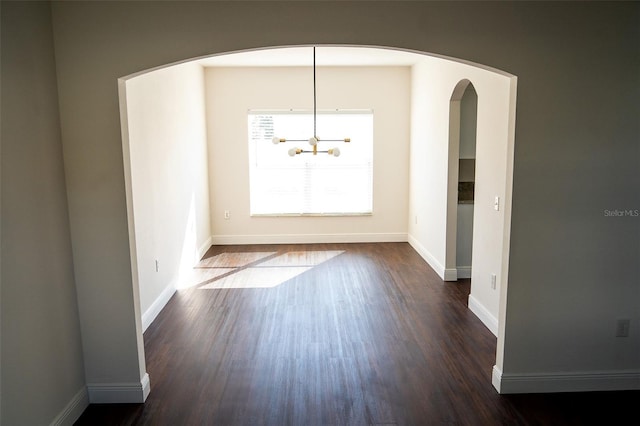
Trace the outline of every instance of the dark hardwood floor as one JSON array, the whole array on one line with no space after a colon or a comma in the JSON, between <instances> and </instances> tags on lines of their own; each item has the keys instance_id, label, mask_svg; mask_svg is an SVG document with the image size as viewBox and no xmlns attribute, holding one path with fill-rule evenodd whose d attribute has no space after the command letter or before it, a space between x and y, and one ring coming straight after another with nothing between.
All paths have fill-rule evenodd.
<instances>
[{"instance_id":1,"label":"dark hardwood floor","mask_svg":"<svg viewBox=\"0 0 640 426\"><path fill-rule=\"evenodd\" d=\"M640 424L637 408L640 392L612 392L499 396L491 385L491 371L495 361L496 339L467 308L470 281L443 282L407 243L347 244L248 246L212 246L205 258L223 253L345 250L338 255L274 287L201 289L197 286L177 292L144 335L147 365L152 390L146 404L90 405L76 425L524 425L596 425ZM265 262L264 258L206 282L210 284Z\"/></svg>"}]
</instances>

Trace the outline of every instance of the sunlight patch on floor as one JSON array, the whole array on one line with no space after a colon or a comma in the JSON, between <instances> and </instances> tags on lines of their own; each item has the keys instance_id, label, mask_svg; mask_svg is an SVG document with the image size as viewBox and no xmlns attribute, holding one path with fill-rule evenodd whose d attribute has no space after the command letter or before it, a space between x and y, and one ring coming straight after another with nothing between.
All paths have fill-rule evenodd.
<instances>
[{"instance_id":1,"label":"sunlight patch on floor","mask_svg":"<svg viewBox=\"0 0 640 426\"><path fill-rule=\"evenodd\" d=\"M268 260L259 264L258 267L282 267L286 266L290 267L295 266L316 266L326 261L343 253L343 250L335 250L333 251L302 251L288 252L284 254Z\"/></svg>"},{"instance_id":2,"label":"sunlight patch on floor","mask_svg":"<svg viewBox=\"0 0 640 426\"><path fill-rule=\"evenodd\" d=\"M224 253L208 258L202 260L195 268L235 268L245 266L249 264L273 255L277 252L246 252L244 253Z\"/></svg>"},{"instance_id":3,"label":"sunlight patch on floor","mask_svg":"<svg viewBox=\"0 0 640 426\"><path fill-rule=\"evenodd\" d=\"M220 276L236 271L238 268L194 268L187 274L183 275L180 279L179 289L184 289L200 285L206 282L209 282Z\"/></svg>"},{"instance_id":4,"label":"sunlight patch on floor","mask_svg":"<svg viewBox=\"0 0 640 426\"><path fill-rule=\"evenodd\" d=\"M333 250L331 251L298 251L290 252L274 257L275 252L241 253L225 253L203 260L194 270L194 282L199 282L192 285L200 285L199 289L264 288L269 288L277 286L343 253L343 250ZM247 268L243 266L253 264ZM230 267L235 264L238 267ZM216 276L216 271L220 272ZM201 274L199 279L197 274Z\"/></svg>"},{"instance_id":5,"label":"sunlight patch on floor","mask_svg":"<svg viewBox=\"0 0 640 426\"><path fill-rule=\"evenodd\" d=\"M212 283L199 287L199 289L241 288L269 288L274 287L297 276L298 275L311 269L313 267L278 267L276 268L249 268L241 270L235 273L214 281Z\"/></svg>"}]
</instances>

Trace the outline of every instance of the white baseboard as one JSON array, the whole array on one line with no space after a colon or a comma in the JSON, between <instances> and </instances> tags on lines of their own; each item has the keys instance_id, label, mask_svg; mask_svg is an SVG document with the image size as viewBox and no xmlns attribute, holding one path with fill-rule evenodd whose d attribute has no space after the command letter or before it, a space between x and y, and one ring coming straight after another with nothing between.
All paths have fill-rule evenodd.
<instances>
[{"instance_id":1,"label":"white baseboard","mask_svg":"<svg viewBox=\"0 0 640 426\"><path fill-rule=\"evenodd\" d=\"M576 392L589 391L640 390L640 370L608 371L578 372L548 373L520 374L505 374L494 365L491 381L500 394L531 393Z\"/></svg>"},{"instance_id":2,"label":"white baseboard","mask_svg":"<svg viewBox=\"0 0 640 426\"><path fill-rule=\"evenodd\" d=\"M441 279L445 280L445 269L443 265L439 263L424 246L413 236L409 235L408 240L409 243L416 251L431 267L438 275Z\"/></svg>"},{"instance_id":3,"label":"white baseboard","mask_svg":"<svg viewBox=\"0 0 640 426\"><path fill-rule=\"evenodd\" d=\"M469 279L471 278L472 268L471 266L458 266L457 269L457 277L463 279Z\"/></svg>"},{"instance_id":4,"label":"white baseboard","mask_svg":"<svg viewBox=\"0 0 640 426\"><path fill-rule=\"evenodd\" d=\"M213 236L209 236L205 241L198 249L198 260L201 260L209 248L211 247L213 239Z\"/></svg>"},{"instance_id":5,"label":"white baseboard","mask_svg":"<svg viewBox=\"0 0 640 426\"><path fill-rule=\"evenodd\" d=\"M118 383L96 384L87 384L89 403L144 403L150 392L150 383L148 374L146 372L142 379L139 383Z\"/></svg>"},{"instance_id":6,"label":"white baseboard","mask_svg":"<svg viewBox=\"0 0 640 426\"><path fill-rule=\"evenodd\" d=\"M498 368L497 365L494 365L492 371L492 384L499 394L501 394L502 393L501 388L501 383L502 373L501 369Z\"/></svg>"},{"instance_id":7,"label":"white baseboard","mask_svg":"<svg viewBox=\"0 0 640 426\"><path fill-rule=\"evenodd\" d=\"M448 268L444 270L444 281L457 281L458 277L457 269L455 268Z\"/></svg>"},{"instance_id":8,"label":"white baseboard","mask_svg":"<svg viewBox=\"0 0 640 426\"><path fill-rule=\"evenodd\" d=\"M89 397L86 386L83 386L69 402L65 407L55 418L50 424L50 426L71 426L81 415L88 406L89 404Z\"/></svg>"},{"instance_id":9,"label":"white baseboard","mask_svg":"<svg viewBox=\"0 0 640 426\"><path fill-rule=\"evenodd\" d=\"M479 302L476 298L469 294L468 301L468 307L483 323L497 338L498 332L498 321L489 311L486 307Z\"/></svg>"},{"instance_id":10,"label":"white baseboard","mask_svg":"<svg viewBox=\"0 0 640 426\"><path fill-rule=\"evenodd\" d=\"M176 291L175 285L168 285L156 299L150 307L143 313L142 318L142 328L144 332L154 320L160 312L168 302Z\"/></svg>"},{"instance_id":11,"label":"white baseboard","mask_svg":"<svg viewBox=\"0 0 640 426\"><path fill-rule=\"evenodd\" d=\"M294 244L317 243L356 243L379 242L407 242L407 233L388 233L358 234L354 233L352 234L295 234L288 235L284 234L262 235L220 235L212 236L211 244L218 245L269 244Z\"/></svg>"}]
</instances>

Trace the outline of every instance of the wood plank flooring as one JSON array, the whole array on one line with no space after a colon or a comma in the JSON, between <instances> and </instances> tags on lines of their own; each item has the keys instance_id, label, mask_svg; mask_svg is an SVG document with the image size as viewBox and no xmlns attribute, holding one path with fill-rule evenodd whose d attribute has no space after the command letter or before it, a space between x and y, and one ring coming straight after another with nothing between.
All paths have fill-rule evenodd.
<instances>
[{"instance_id":1,"label":"wood plank flooring","mask_svg":"<svg viewBox=\"0 0 640 426\"><path fill-rule=\"evenodd\" d=\"M352 244L213 246L207 253L205 264L227 269L226 259L249 258L250 262L238 262L220 274L203 271L203 281L177 293L145 333L145 350L152 391L145 404L90 405L76 425L525 425L638 424L639 415L633 411L640 393L630 392L499 396L491 385L491 369L495 362L496 339L467 308L470 282L444 283L406 242L376 244ZM214 288L217 281L242 273L249 277L259 276L260 268L292 267L287 259L294 258L306 270L278 285L235 288ZM311 266L288 253L331 251L344 252ZM267 257L246 254L271 251ZM304 259L319 257L306 253Z\"/></svg>"}]
</instances>

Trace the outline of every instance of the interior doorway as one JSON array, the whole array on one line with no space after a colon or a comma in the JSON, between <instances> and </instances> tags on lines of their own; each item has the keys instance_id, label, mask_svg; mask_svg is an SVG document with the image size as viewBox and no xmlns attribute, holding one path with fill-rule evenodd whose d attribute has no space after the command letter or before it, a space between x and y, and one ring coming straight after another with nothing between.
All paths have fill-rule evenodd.
<instances>
[{"instance_id":1,"label":"interior doorway","mask_svg":"<svg viewBox=\"0 0 640 426\"><path fill-rule=\"evenodd\" d=\"M449 103L448 175L447 214L447 231L446 264L447 272L445 276L445 281L455 281L462 279L471 278L474 217L474 203L476 179L476 151L477 111L478 97L474 86L469 79L463 79L457 83L452 92Z\"/></svg>"},{"instance_id":2,"label":"interior doorway","mask_svg":"<svg viewBox=\"0 0 640 426\"><path fill-rule=\"evenodd\" d=\"M474 223L473 219L475 176L477 119L477 108L478 98L473 84L469 82L459 102L460 113L459 118L458 192L457 206L456 241L456 262L457 278L470 279L472 266L473 229Z\"/></svg>"},{"instance_id":3,"label":"interior doorway","mask_svg":"<svg viewBox=\"0 0 640 426\"><path fill-rule=\"evenodd\" d=\"M483 231L477 239L474 230L465 236L473 241L482 241L482 256L474 256L474 273L482 277L469 299L469 307L497 335L497 319L505 309L509 235L513 140L513 121L515 106L515 76L483 66L401 49L343 46L325 46L332 54L322 66L337 68L354 67L387 67L391 65L408 68L411 109L407 121L407 138L398 138L409 152L409 202L406 232L394 233L376 232L365 236L369 242L401 239L408 242L444 280L458 279L458 266L472 268L456 253L458 220L458 188L460 181L460 159L471 160L461 148L461 137L466 140L469 127L476 130L478 146L473 155L484 165L480 175L483 181L480 209L475 203L473 215ZM220 234L218 224L236 224L239 218L258 223L240 207L233 209L233 221L215 212L222 197L206 187L210 182L206 174L227 174L236 168L212 167L206 152L222 152L211 148L211 139L206 126L208 86L204 77L206 68L269 69L302 67L308 60L308 45L233 52L193 60L121 78L119 82L122 119L132 264L134 269L135 303L139 304L143 325L149 325L174 293L183 255L204 252L212 241L218 244L309 242L310 236L302 232L292 233L292 218L280 218L283 236L256 232ZM147 169L136 168L136 158L148 160L143 147L157 153L158 135L166 138L165 161L183 160L181 169L192 190L184 191L190 209L185 214L172 216L175 223L157 219L158 208L153 205L159 198L149 200L144 185L133 185L137 173ZM312 236L322 241L355 242L363 239L362 235L334 231L354 218L331 218L331 234ZM476 96L474 121L467 123L464 96L469 86ZM198 155L187 155L181 142L186 131L194 136L188 140L197 142ZM498 292L486 291L485 278L498 270ZM247 158L237 148L225 157L225 162L244 164ZM498 194L506 208L497 215L487 202ZM176 167L159 168L156 161L151 171L173 173L170 181L175 182ZM145 214L151 219L139 223L157 224L153 230L142 229L133 217L143 218ZM197 239L184 239L184 230L196 230ZM168 241L169 230L174 231L178 246ZM473 201L477 200L479 186L473 181ZM498 336L498 362L501 358L502 336ZM194 176L192 164L196 164L202 173ZM158 92L157 87L182 89ZM181 108L176 108L176 94L180 95ZM175 195L167 205L178 206ZM164 103L157 101L161 93L168 101ZM142 124L129 119L144 117ZM191 220L191 210L195 211L196 221ZM162 108L163 104L172 105L173 109ZM147 178L148 182L157 183L158 179ZM479 111L477 99L484 102ZM466 272L461 267L460 278Z\"/></svg>"}]
</instances>

